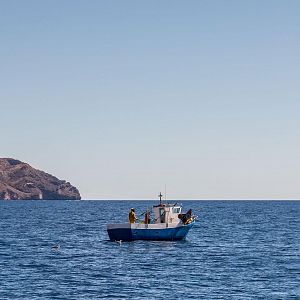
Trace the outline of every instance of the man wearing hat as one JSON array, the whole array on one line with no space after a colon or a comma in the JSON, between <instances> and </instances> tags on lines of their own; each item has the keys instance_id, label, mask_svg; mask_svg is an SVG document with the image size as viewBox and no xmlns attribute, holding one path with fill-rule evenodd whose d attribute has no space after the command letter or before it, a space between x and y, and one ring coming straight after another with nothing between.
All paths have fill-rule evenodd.
<instances>
[{"instance_id":1,"label":"man wearing hat","mask_svg":"<svg viewBox=\"0 0 300 300\"><path fill-rule=\"evenodd\" d=\"M129 214L129 222L132 223L136 223L134 222L138 219L136 215L135 210L134 208L131 208L131 210Z\"/></svg>"}]
</instances>

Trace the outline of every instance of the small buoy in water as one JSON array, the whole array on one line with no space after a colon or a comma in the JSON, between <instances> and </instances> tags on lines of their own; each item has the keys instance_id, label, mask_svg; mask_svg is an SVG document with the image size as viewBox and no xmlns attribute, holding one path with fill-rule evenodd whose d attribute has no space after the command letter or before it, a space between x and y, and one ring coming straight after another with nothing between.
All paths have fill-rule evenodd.
<instances>
[{"instance_id":1,"label":"small buoy in water","mask_svg":"<svg viewBox=\"0 0 300 300\"><path fill-rule=\"evenodd\" d=\"M57 244L51 247L53 248L51 249L58 250L60 249L60 246L61 245Z\"/></svg>"}]
</instances>

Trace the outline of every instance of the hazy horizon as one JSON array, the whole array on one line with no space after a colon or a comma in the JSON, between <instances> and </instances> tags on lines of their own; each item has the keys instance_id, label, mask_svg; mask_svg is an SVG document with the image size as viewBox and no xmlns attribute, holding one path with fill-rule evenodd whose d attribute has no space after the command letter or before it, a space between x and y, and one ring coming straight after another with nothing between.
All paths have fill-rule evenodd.
<instances>
[{"instance_id":1,"label":"hazy horizon","mask_svg":"<svg viewBox=\"0 0 300 300\"><path fill-rule=\"evenodd\" d=\"M79 1L46 1L29 0L25 1L1 1L0 6L1 67L0 94L2 114L0 121L2 141L0 149L0 156L18 159L69 182L78 188L83 199L153 199L167 184L168 199L273 199L299 199L300 158L299 119L300 105L300 34L299 1L195 1Z\"/></svg>"},{"instance_id":2,"label":"hazy horizon","mask_svg":"<svg viewBox=\"0 0 300 300\"><path fill-rule=\"evenodd\" d=\"M167 201L162 200L164 201L162 203L167 202L165 203L169 203L179 201L185 202L188 201L217 201L215 202L224 201L272 201L270 202L275 201L300 201L300 199L179 199L173 198L171 199L167 199ZM70 201L146 201L159 202L159 200L155 199L82 199L80 200L67 200ZM57 200L52 200L55 201Z\"/></svg>"}]
</instances>

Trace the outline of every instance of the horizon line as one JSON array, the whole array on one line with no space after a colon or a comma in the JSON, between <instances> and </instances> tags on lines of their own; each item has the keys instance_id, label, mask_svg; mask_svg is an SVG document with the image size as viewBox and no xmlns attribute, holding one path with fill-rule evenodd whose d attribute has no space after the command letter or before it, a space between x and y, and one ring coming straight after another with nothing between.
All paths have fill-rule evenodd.
<instances>
[{"instance_id":1,"label":"horizon line","mask_svg":"<svg viewBox=\"0 0 300 300\"><path fill-rule=\"evenodd\" d=\"M175 199L177 198L173 199L162 200L162 202L175 201L300 201L300 197L299 199L295 198L290 198L286 199L282 198L251 198L245 198L241 199L235 198L213 199ZM107 199L103 198L99 199L94 198L88 199L85 198L80 200L87 201L159 201L159 199L138 199L140 198L131 199L127 198L123 199Z\"/></svg>"}]
</instances>

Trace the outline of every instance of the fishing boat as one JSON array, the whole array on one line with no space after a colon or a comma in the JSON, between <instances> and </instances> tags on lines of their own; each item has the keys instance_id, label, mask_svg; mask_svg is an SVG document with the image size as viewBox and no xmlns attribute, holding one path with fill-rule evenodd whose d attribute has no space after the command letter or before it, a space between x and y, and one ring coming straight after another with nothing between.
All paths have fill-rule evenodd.
<instances>
[{"instance_id":1,"label":"fishing boat","mask_svg":"<svg viewBox=\"0 0 300 300\"><path fill-rule=\"evenodd\" d=\"M108 224L107 229L108 235L111 241L122 241L145 240L168 240L172 241L185 239L189 231L195 225L196 216L192 214L192 210L191 209L185 213L182 213L182 205L176 204L162 203L162 193L159 194L160 201L158 205L154 205L151 212L147 210L144 214L144 220L139 222L129 223L131 222L126 223ZM152 214L153 218L150 218Z\"/></svg>"}]
</instances>

